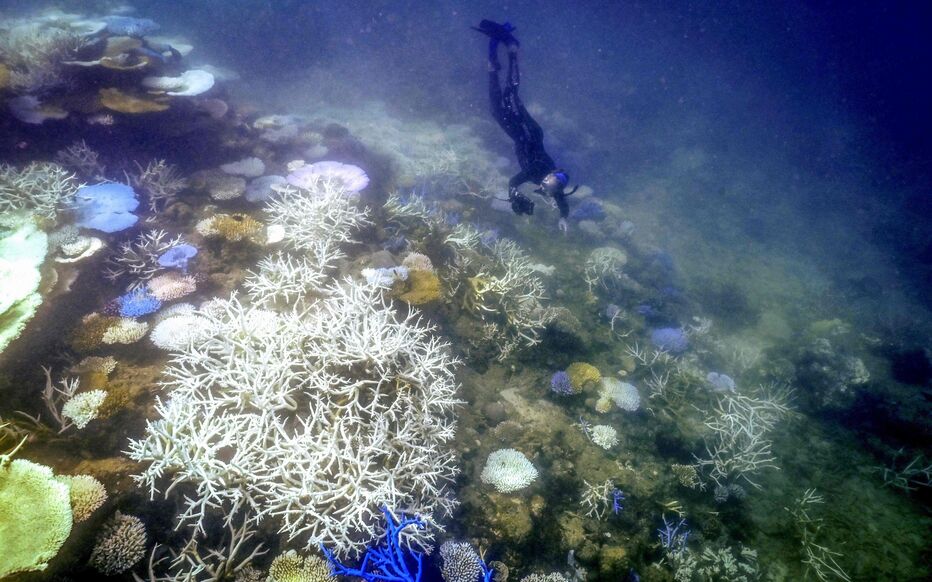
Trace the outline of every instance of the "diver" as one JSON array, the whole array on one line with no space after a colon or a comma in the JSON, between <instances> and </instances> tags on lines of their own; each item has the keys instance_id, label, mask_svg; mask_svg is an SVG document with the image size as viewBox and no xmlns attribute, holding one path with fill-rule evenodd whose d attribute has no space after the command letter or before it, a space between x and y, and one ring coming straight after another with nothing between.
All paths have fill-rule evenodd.
<instances>
[{"instance_id":1,"label":"diver","mask_svg":"<svg viewBox=\"0 0 932 582\"><path fill-rule=\"evenodd\" d=\"M545 150L543 143L543 130L527 111L518 94L520 79L517 54L520 42L512 34L516 28L509 23L501 24L484 19L475 30L489 36L488 64L489 68L489 90L492 116L514 142L516 155L521 171L509 180L509 201L515 214L533 214L534 202L517 190L520 185L529 182L537 184L536 193L553 197L560 214L558 228L565 233L568 228L567 220L569 209L566 198L574 193L578 187L565 191L569 181L568 174L557 166ZM508 49L508 76L505 88L501 87L499 73L501 67L498 57L498 47L503 43Z\"/></svg>"}]
</instances>

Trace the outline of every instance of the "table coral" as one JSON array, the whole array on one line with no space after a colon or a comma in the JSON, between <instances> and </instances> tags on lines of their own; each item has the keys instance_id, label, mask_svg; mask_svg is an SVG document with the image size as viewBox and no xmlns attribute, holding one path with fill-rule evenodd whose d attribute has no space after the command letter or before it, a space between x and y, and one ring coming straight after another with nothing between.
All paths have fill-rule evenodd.
<instances>
[{"instance_id":1,"label":"table coral","mask_svg":"<svg viewBox=\"0 0 932 582\"><path fill-rule=\"evenodd\" d=\"M49 562L58 552L72 528L72 512L68 485L55 478L50 468L22 459L11 460L6 456L0 456L0 549L0 578L19 572L44 570Z\"/></svg>"},{"instance_id":2,"label":"table coral","mask_svg":"<svg viewBox=\"0 0 932 582\"><path fill-rule=\"evenodd\" d=\"M228 241L235 242L246 240L257 242L257 238L262 228L262 224L248 215L239 213L233 214L225 214L221 213L202 220L195 227L196 231L203 236L210 238L220 238Z\"/></svg>"}]
</instances>

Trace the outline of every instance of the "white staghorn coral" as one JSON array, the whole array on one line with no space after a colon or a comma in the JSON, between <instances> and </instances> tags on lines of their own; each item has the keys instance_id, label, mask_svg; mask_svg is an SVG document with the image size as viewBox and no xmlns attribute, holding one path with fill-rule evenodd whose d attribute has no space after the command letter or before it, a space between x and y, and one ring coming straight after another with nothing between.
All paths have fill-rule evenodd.
<instances>
[{"instance_id":1,"label":"white staghorn coral","mask_svg":"<svg viewBox=\"0 0 932 582\"><path fill-rule=\"evenodd\" d=\"M308 548L322 543L342 555L352 554L382 533L378 509L382 505L425 516L454 507L448 489L456 472L453 453L446 446L454 435L455 382L453 372L456 360L415 314L399 315L390 308L379 287L346 282L329 287L327 294L307 309L279 314L245 305L237 298L213 301L200 311L205 337L182 348L166 371L168 400L157 403L159 419L149 423L145 437L131 443L130 457L151 463L137 479L154 493L166 476L171 484L192 483L199 494L185 499L181 521L200 527L210 509L246 507L261 519L274 519L289 539L302 538Z\"/></svg>"}]
</instances>

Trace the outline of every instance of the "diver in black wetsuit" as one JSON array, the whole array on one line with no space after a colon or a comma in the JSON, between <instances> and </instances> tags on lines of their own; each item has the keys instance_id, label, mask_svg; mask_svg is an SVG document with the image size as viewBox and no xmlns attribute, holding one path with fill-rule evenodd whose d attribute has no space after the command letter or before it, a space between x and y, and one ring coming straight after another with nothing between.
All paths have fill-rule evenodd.
<instances>
[{"instance_id":1,"label":"diver in black wetsuit","mask_svg":"<svg viewBox=\"0 0 932 582\"><path fill-rule=\"evenodd\" d=\"M512 33L516 29L509 23L500 24L484 19L475 30L489 36L489 89L492 115L498 123L514 142L516 154L521 171L509 180L509 201L515 214L533 214L534 203L516 189L525 182L538 183L537 193L553 197L560 212L559 227L564 233L567 229L567 218L569 210L566 198L575 192L578 187L566 192L569 179L566 172L558 168L544 148L542 129L525 108L518 94L520 78L517 56L519 43ZM498 59L498 48L500 43L504 43L508 50L508 75L504 92L501 86L499 76L501 66Z\"/></svg>"}]
</instances>

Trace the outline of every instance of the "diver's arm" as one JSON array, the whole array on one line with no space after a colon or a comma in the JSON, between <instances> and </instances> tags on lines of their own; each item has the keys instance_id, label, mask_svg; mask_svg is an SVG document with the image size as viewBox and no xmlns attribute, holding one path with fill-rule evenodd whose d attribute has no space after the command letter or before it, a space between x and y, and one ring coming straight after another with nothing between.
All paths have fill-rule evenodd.
<instances>
[{"instance_id":1,"label":"diver's arm","mask_svg":"<svg viewBox=\"0 0 932 582\"><path fill-rule=\"evenodd\" d=\"M554 199L558 208L560 215L561 219L565 220L569 214L569 207L565 195L561 194L555 194Z\"/></svg>"}]
</instances>

